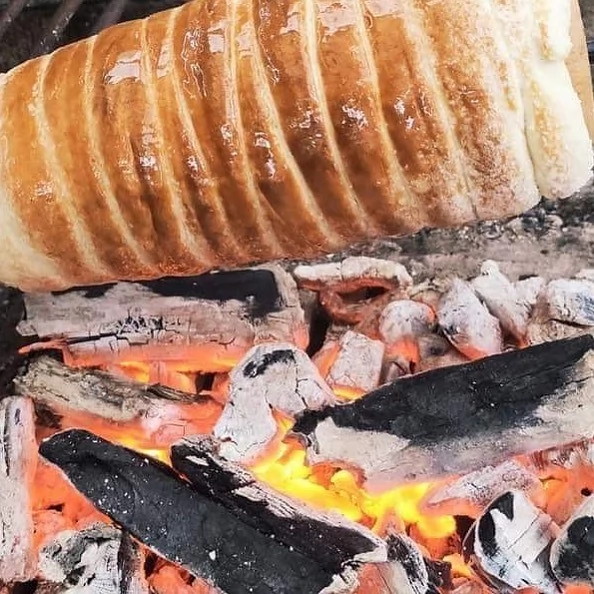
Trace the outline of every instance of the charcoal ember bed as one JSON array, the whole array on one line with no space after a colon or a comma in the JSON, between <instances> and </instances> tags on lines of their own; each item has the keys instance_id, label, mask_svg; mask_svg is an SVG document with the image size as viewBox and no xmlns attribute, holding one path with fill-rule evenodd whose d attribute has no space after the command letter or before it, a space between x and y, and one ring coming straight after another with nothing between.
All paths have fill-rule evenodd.
<instances>
[{"instance_id":1,"label":"charcoal ember bed","mask_svg":"<svg viewBox=\"0 0 594 594\"><path fill-rule=\"evenodd\" d=\"M437 277L417 279L398 262L351 255L328 262L284 268L274 265L200 277L21 296L21 317L14 331L21 352L4 400L5 491L18 494L19 506L3 505L0 577L15 594L24 582L34 592L152 592L294 593L509 592L530 588L543 592L587 591L593 579L589 533L594 482L594 278L589 268L565 278L509 278L506 263L485 262L466 278ZM16 447L28 434L29 448Z\"/></svg>"}]
</instances>

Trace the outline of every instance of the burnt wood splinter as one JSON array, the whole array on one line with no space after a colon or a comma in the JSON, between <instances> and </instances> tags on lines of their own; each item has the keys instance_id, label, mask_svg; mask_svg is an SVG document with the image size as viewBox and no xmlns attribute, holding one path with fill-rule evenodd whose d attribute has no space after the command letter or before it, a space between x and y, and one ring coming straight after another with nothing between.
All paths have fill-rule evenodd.
<instances>
[{"instance_id":1,"label":"burnt wood splinter","mask_svg":"<svg viewBox=\"0 0 594 594\"><path fill-rule=\"evenodd\" d=\"M226 495L215 489L217 495L201 493L169 467L123 447L114 445L86 431L70 430L56 435L40 444L40 454L63 470L72 484L103 512L151 549L229 594L313 594L343 591L355 577L356 568L363 562L383 562L387 557L385 543L366 529L348 521L329 527L331 538L319 531L318 535L328 548L326 555L319 554L322 543L313 544L305 540L297 547L282 541L286 530L280 529L271 535L272 513L256 527L258 507L254 506L249 522L237 509L230 508L221 501ZM345 541L344 549L332 554L332 549ZM312 535L307 531L296 530L294 538L298 540L299 534ZM280 524L286 526L287 518L280 518Z\"/></svg>"},{"instance_id":2,"label":"burnt wood splinter","mask_svg":"<svg viewBox=\"0 0 594 594\"><path fill-rule=\"evenodd\" d=\"M374 391L352 403L304 413L292 430L307 441L309 462L330 462L358 468L365 476L367 489L379 489L411 480L426 480L447 475L468 473L489 464L494 465L512 457L591 437L594 433L594 337L587 335L493 356L462 365L433 370L399 379Z\"/></svg>"}]
</instances>

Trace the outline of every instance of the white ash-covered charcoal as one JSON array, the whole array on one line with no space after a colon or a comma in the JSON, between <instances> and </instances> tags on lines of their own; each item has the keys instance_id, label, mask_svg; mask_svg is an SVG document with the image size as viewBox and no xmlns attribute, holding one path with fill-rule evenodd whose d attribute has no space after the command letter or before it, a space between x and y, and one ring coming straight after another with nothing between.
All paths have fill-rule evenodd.
<instances>
[{"instance_id":1,"label":"white ash-covered charcoal","mask_svg":"<svg viewBox=\"0 0 594 594\"><path fill-rule=\"evenodd\" d=\"M476 522L468 534L465 543L465 554L479 574L498 589L509 589L518 590L526 588L533 588L544 594L561 594L562 588L552 572L549 563L549 549L558 529L551 518L532 504L525 494L520 491L511 490L494 500Z\"/></svg>"},{"instance_id":2,"label":"white ash-covered charcoal","mask_svg":"<svg viewBox=\"0 0 594 594\"><path fill-rule=\"evenodd\" d=\"M106 524L97 524L84 530L78 531L69 530L57 534L54 539L43 547L39 554L39 572L43 579L61 585L60 594L148 594L149 589L144 572L144 554L138 544L114 526Z\"/></svg>"},{"instance_id":3,"label":"white ash-covered charcoal","mask_svg":"<svg viewBox=\"0 0 594 594\"><path fill-rule=\"evenodd\" d=\"M559 279L550 281L540 296L550 318L562 322L583 326L594 326L594 282L582 279Z\"/></svg>"},{"instance_id":4,"label":"white ash-covered charcoal","mask_svg":"<svg viewBox=\"0 0 594 594\"><path fill-rule=\"evenodd\" d=\"M318 292L320 303L334 321L351 324L373 325L382 309L395 296L404 297L412 284L412 278L401 264L392 261L366 257L349 257L339 262L297 266L292 272L300 287ZM377 295L378 288L384 292ZM344 298L349 294L349 299Z\"/></svg>"},{"instance_id":5,"label":"white ash-covered charcoal","mask_svg":"<svg viewBox=\"0 0 594 594\"><path fill-rule=\"evenodd\" d=\"M412 284L412 278L404 266L394 261L362 256L351 256L340 261L310 265L306 264L296 266L292 272L300 286L308 287L315 291L330 286L353 282L355 283L364 282L366 286L408 289Z\"/></svg>"},{"instance_id":6,"label":"white ash-covered charcoal","mask_svg":"<svg viewBox=\"0 0 594 594\"><path fill-rule=\"evenodd\" d=\"M487 307L491 314L497 318L503 330L519 341L523 341L526 335L528 323L532 307L517 290L515 285L501 272L496 262L488 260L483 263L479 275L471 281L471 286L477 295Z\"/></svg>"},{"instance_id":7,"label":"white ash-covered charcoal","mask_svg":"<svg viewBox=\"0 0 594 594\"><path fill-rule=\"evenodd\" d=\"M90 415L118 423L141 421L149 434L162 429L168 420L173 420L178 425L187 427L189 431L198 431L195 423L204 418L204 405L197 402L194 395L159 386L148 386L139 382L98 370L72 368L43 354L37 358L31 358L14 381L15 390L17 394L30 397L36 405L47 408L60 416L75 413ZM218 413L220 406L213 404Z\"/></svg>"},{"instance_id":8,"label":"white ash-covered charcoal","mask_svg":"<svg viewBox=\"0 0 594 594\"><path fill-rule=\"evenodd\" d=\"M222 442L221 454L230 460L251 463L264 454L272 443L279 429L274 414L275 410L292 419L306 410L316 410L335 403L337 399L307 354L290 344L273 343L254 346L231 372L228 399L221 415L214 427L213 435Z\"/></svg>"},{"instance_id":9,"label":"white ash-covered charcoal","mask_svg":"<svg viewBox=\"0 0 594 594\"><path fill-rule=\"evenodd\" d=\"M554 573L562 583L594 587L594 495L586 498L563 526L559 534L553 543L550 554L550 561Z\"/></svg>"},{"instance_id":10,"label":"white ash-covered charcoal","mask_svg":"<svg viewBox=\"0 0 594 594\"><path fill-rule=\"evenodd\" d=\"M441 578L434 569L430 560L425 559L420 549L414 541L404 534L388 535L386 540L388 547L388 560L384 563L367 565L363 568L359 577L359 585L354 594L439 594L438 586L442 585Z\"/></svg>"},{"instance_id":11,"label":"white ash-covered charcoal","mask_svg":"<svg viewBox=\"0 0 594 594\"><path fill-rule=\"evenodd\" d=\"M329 386L339 395L344 394L348 396L358 395L370 391L379 385L383 362L385 347L382 342L370 338L360 333L348 330L340 338L336 344L333 360L329 364L328 369L324 377Z\"/></svg>"},{"instance_id":12,"label":"white ash-covered charcoal","mask_svg":"<svg viewBox=\"0 0 594 594\"><path fill-rule=\"evenodd\" d=\"M35 424L33 401L26 398L9 397L0 401L0 582L27 581L35 575L36 565L34 545L34 531L32 501L34 479L37 462L37 444L35 438Z\"/></svg>"},{"instance_id":13,"label":"white ash-covered charcoal","mask_svg":"<svg viewBox=\"0 0 594 594\"><path fill-rule=\"evenodd\" d=\"M545 492L539 477L525 466L514 460L510 460L496 466L489 466L463 476L440 483L431 488L424 497L420 504L420 508L423 513L431 515L444 515L478 517L493 500L511 489L523 491L538 507L545 504Z\"/></svg>"},{"instance_id":14,"label":"white ash-covered charcoal","mask_svg":"<svg viewBox=\"0 0 594 594\"><path fill-rule=\"evenodd\" d=\"M540 293L528 329L528 339L531 345L561 337L572 336L594 332L594 282L584 279L557 279L549 282Z\"/></svg>"},{"instance_id":15,"label":"white ash-covered charcoal","mask_svg":"<svg viewBox=\"0 0 594 594\"><path fill-rule=\"evenodd\" d=\"M452 281L450 289L442 296L437 307L437 317L439 326L445 335L460 352L470 359L476 359L503 352L503 339L500 323L488 310L486 306L480 301L469 283L457 278Z\"/></svg>"},{"instance_id":16,"label":"white ash-covered charcoal","mask_svg":"<svg viewBox=\"0 0 594 594\"><path fill-rule=\"evenodd\" d=\"M311 463L332 463L358 469L362 473L367 489L378 490L409 481L422 481L471 472L489 465L496 465L512 457L592 437L594 412L594 336L583 336L578 338L530 347L485 358L455 367L441 368L401 378L377 389L353 402L303 413L292 430L306 442L308 458Z\"/></svg>"},{"instance_id":17,"label":"white ash-covered charcoal","mask_svg":"<svg viewBox=\"0 0 594 594\"><path fill-rule=\"evenodd\" d=\"M529 276L531 277L524 278L513 283L514 289L520 301L528 306L532 310L537 303L539 295L548 282L543 278L539 276Z\"/></svg>"},{"instance_id":18,"label":"white ash-covered charcoal","mask_svg":"<svg viewBox=\"0 0 594 594\"><path fill-rule=\"evenodd\" d=\"M594 471L594 441L591 439L585 439L575 442L563 444L558 447L547 449L531 454L528 459L542 478L547 478L550 476L558 476L560 471L563 478L568 474L564 471L579 470L591 467Z\"/></svg>"},{"instance_id":19,"label":"white ash-covered charcoal","mask_svg":"<svg viewBox=\"0 0 594 594\"><path fill-rule=\"evenodd\" d=\"M287 341L306 348L309 334L293 277L278 266L270 266L212 273L189 278L166 278L155 281L132 283L120 283L91 288L75 289L61 293L25 294L26 319L17 327L22 336L40 339L31 349L62 348L66 362L75 366L116 364L122 361L163 361L193 363L196 371L224 371L229 369L229 361L238 360L252 345L266 341Z\"/></svg>"},{"instance_id":20,"label":"white ash-covered charcoal","mask_svg":"<svg viewBox=\"0 0 594 594\"><path fill-rule=\"evenodd\" d=\"M384 562L388 556L385 543L367 529L343 518L341 526L332 526L332 540L325 541L322 533L315 543L303 542L298 549L272 537L266 520L256 527L261 504L255 503L248 514L227 507L223 501L228 495L228 484L218 484L223 489L214 494L193 486L168 466L126 448L112 444L86 431L70 430L53 436L40 444L40 454L61 469L73 485L107 515L150 549L228 594L247 594L251 592L274 592L278 594L330 593L343 592L351 584L359 564L366 562ZM350 558L345 552L329 561L330 553L320 556L318 551L338 546L349 547L354 553ZM300 531L295 529L294 538L298 538ZM285 526L291 520L284 517Z\"/></svg>"},{"instance_id":21,"label":"white ash-covered charcoal","mask_svg":"<svg viewBox=\"0 0 594 594\"><path fill-rule=\"evenodd\" d=\"M386 345L386 352L388 357L410 372L414 372L421 359L421 348L420 341L433 338L436 327L436 316L432 308L421 302L403 299L390 302L382 312L379 319L379 334L382 340Z\"/></svg>"}]
</instances>

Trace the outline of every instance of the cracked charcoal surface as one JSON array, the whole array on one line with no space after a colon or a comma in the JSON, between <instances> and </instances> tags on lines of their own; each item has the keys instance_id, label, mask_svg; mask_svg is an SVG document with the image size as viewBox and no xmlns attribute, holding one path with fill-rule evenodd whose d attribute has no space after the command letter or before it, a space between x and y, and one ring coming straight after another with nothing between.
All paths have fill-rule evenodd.
<instances>
[{"instance_id":1,"label":"cracked charcoal surface","mask_svg":"<svg viewBox=\"0 0 594 594\"><path fill-rule=\"evenodd\" d=\"M61 468L76 487L102 511L134 536L165 557L183 566L196 575L218 586L228 594L316 594L331 583L333 574L316 561L295 550L291 550L245 523L222 506L200 494L167 467L120 446L116 446L85 431L72 430L58 434L41 444L40 454Z\"/></svg>"}]
</instances>

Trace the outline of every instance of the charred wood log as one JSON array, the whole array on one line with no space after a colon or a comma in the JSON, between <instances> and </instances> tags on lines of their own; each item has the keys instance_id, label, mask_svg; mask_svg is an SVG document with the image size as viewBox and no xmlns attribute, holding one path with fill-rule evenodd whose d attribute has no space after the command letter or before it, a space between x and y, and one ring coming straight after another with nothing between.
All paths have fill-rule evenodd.
<instances>
[{"instance_id":1,"label":"charred wood log","mask_svg":"<svg viewBox=\"0 0 594 594\"><path fill-rule=\"evenodd\" d=\"M144 556L138 545L128 536L115 527L105 524L96 524L84 530L78 531L67 531L60 533L49 543L42 548L39 555L39 570L44 579L61 585L59 592L65 594L148 594L149 590L144 573Z\"/></svg>"},{"instance_id":2,"label":"charred wood log","mask_svg":"<svg viewBox=\"0 0 594 594\"><path fill-rule=\"evenodd\" d=\"M164 279L141 283L121 283L89 289L75 289L63 293L45 294L29 294L25 296L26 320L19 325L22 336L38 337L40 341L29 348L61 348L68 364L75 366L90 366L102 364L115 364L121 361L191 361L196 365L195 371L225 371L253 345L266 340L287 341L306 348L308 335L296 285L290 275L277 266L264 267L208 274L197 277Z\"/></svg>"},{"instance_id":3,"label":"charred wood log","mask_svg":"<svg viewBox=\"0 0 594 594\"><path fill-rule=\"evenodd\" d=\"M594 337L583 336L574 339L544 344L486 358L463 365L435 370L399 379L349 404L329 407L302 415L292 430L306 439L310 463L331 462L358 468L364 473L367 487L371 489L410 481L471 472L490 464L497 464L511 457L591 437L594 431L591 421L594 415Z\"/></svg>"},{"instance_id":4,"label":"charred wood log","mask_svg":"<svg viewBox=\"0 0 594 594\"><path fill-rule=\"evenodd\" d=\"M278 432L278 426L273 413L277 411L290 418L310 409L316 410L337 400L306 353L289 344L274 343L257 346L250 350L230 374L229 394L227 403L213 430L214 436L223 442L221 452L225 458L246 463L254 462L266 452Z\"/></svg>"},{"instance_id":5,"label":"charred wood log","mask_svg":"<svg viewBox=\"0 0 594 594\"><path fill-rule=\"evenodd\" d=\"M196 418L196 411L200 406L193 395L160 386L149 386L121 377L97 370L73 369L47 356L43 356L30 360L21 373L14 381L16 394L30 397L36 404L44 407L59 415L66 415L73 412L96 416L118 423L159 418L163 419L173 415L180 423L185 420L190 424L192 419Z\"/></svg>"},{"instance_id":6,"label":"charred wood log","mask_svg":"<svg viewBox=\"0 0 594 594\"><path fill-rule=\"evenodd\" d=\"M32 488L37 461L37 445L35 439L34 410L32 402L25 398L10 397L0 401L0 582L26 581L35 575L35 556L33 538Z\"/></svg>"},{"instance_id":7,"label":"charred wood log","mask_svg":"<svg viewBox=\"0 0 594 594\"><path fill-rule=\"evenodd\" d=\"M468 534L464 545L466 556L477 572L498 589L509 589L518 590L526 588L534 588L543 594L561 594L562 588L551 571L549 563L549 550L556 528L552 519L533 505L521 491L510 491L493 501Z\"/></svg>"},{"instance_id":8,"label":"charred wood log","mask_svg":"<svg viewBox=\"0 0 594 594\"><path fill-rule=\"evenodd\" d=\"M229 594L247 594L251 592L266 592L303 594L340 591L349 584L359 563L385 561L386 553L384 543L364 528L345 522L343 529L335 527L331 534L342 533L347 540L356 532L357 538L350 539L354 554L348 561L345 555L320 558L314 554L305 554L310 543L304 542L299 550L271 536L265 521L261 530L254 528L254 518L246 522L245 516L227 507L213 497L200 492L165 465L122 447L114 445L87 432L72 430L54 436L41 444L40 451L45 458L62 469L73 484L101 510L151 549ZM355 541L359 547L355 555Z\"/></svg>"},{"instance_id":9,"label":"charred wood log","mask_svg":"<svg viewBox=\"0 0 594 594\"><path fill-rule=\"evenodd\" d=\"M594 495L584 501L564 526L552 545L550 557L552 569L559 581L565 584L581 584L594 587Z\"/></svg>"},{"instance_id":10,"label":"charred wood log","mask_svg":"<svg viewBox=\"0 0 594 594\"><path fill-rule=\"evenodd\" d=\"M194 436L174 444L171 449L171 460L174 468L184 475L197 490L223 505L256 529L272 536L278 541L320 561L325 566L346 565L368 547L369 533L337 514L316 511L280 493L260 482L250 472L239 465L225 459L219 453L220 445L210 437Z\"/></svg>"}]
</instances>

